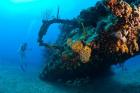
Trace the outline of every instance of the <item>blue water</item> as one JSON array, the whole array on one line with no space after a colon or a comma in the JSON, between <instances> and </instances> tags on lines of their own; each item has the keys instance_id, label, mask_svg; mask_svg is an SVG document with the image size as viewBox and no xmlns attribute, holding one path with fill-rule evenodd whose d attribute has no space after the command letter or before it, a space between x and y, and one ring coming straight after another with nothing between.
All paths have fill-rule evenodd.
<instances>
[{"instance_id":1,"label":"blue water","mask_svg":"<svg viewBox=\"0 0 140 93\"><path fill-rule=\"evenodd\" d=\"M1 0L0 5L0 93L82 93L84 92L79 92L80 88L79 90L75 90L74 88L70 89L60 87L47 84L39 80L38 77L39 72L41 72L43 66L42 55L43 48L38 46L37 41L37 35L43 18L45 18L45 14L49 14L51 19L51 17L56 15L57 8L59 5L60 9L60 17L62 18L71 19L79 14L82 9L85 9L91 6L94 6L97 1L100 1L98 0ZM130 79L129 76L133 77L133 73L139 77L138 70L140 73L140 56L131 59L126 62L125 65L127 68L127 73L132 73L128 75L119 68L120 69L115 68L116 73L121 73L126 76L122 77L118 74L118 81L123 82L123 78ZM28 51L26 61L27 65L27 72L23 73L19 65L19 56L18 51L20 46L23 42L27 42L30 50ZM48 32L46 36L45 35L45 40L50 43L54 43L56 39L57 39L60 32L58 28L58 24L55 24L50 27ZM97 93L104 93L96 89ZM87 92L84 88L85 93L94 93L92 92ZM140 82L137 78L136 78L135 82ZM130 80L126 80L125 82L132 81ZM92 88L90 88L90 91L92 91Z\"/></svg>"},{"instance_id":2,"label":"blue water","mask_svg":"<svg viewBox=\"0 0 140 93\"><path fill-rule=\"evenodd\" d=\"M86 8L90 6L94 6L96 2L96 0L93 0L92 2L89 0L85 0L81 2L82 1L78 0L76 2L73 0L66 0L68 1L62 0L57 0L53 1L49 0L2 0L0 4L0 9L1 13L0 18L0 40L1 44L0 53L0 58L4 59L17 60L17 52L20 45L24 42L28 42L30 48L31 46L32 50L33 51L29 52L30 56L29 61L32 62L40 63L40 49L37 44L37 34L42 23L41 23L43 18L45 18L45 14L48 12L49 12L50 18L56 15L57 8L59 5L60 9L60 17L62 18L66 18L70 19L77 16L79 14L80 10ZM49 30L46 40L51 43L51 42L55 42L59 33L59 31L57 25L53 25ZM32 58L36 58L35 60Z\"/></svg>"}]
</instances>

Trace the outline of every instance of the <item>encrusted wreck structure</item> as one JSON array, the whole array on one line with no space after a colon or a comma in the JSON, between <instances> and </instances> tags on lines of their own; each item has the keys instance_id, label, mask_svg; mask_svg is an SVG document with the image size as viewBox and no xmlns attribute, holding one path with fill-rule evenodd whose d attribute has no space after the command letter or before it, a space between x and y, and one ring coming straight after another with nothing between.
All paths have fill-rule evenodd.
<instances>
[{"instance_id":1,"label":"encrusted wreck structure","mask_svg":"<svg viewBox=\"0 0 140 93\"><path fill-rule=\"evenodd\" d=\"M38 42L40 46L44 46L49 49L51 57L47 60L46 65L44 69L40 75L40 78L44 80L56 80L60 79L65 80L78 78L85 77L94 77L98 74L108 70L113 64L120 64L124 62L131 57L139 54L140 52L140 11L139 0L103 0L103 1L96 2L98 3L93 7L91 7L85 10L82 10L79 16L71 20L59 19L58 17L51 20L43 20L43 23L40 29L38 36ZM43 36L46 34L49 27L49 26L54 23L60 23L61 25L60 30L61 28L61 33L55 45L49 45L46 41L46 44L43 40Z\"/></svg>"}]
</instances>

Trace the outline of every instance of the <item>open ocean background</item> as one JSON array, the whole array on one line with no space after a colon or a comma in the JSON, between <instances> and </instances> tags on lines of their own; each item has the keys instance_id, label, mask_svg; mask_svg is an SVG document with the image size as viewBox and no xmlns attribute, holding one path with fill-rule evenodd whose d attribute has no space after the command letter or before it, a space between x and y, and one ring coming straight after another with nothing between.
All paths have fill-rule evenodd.
<instances>
[{"instance_id":1,"label":"open ocean background","mask_svg":"<svg viewBox=\"0 0 140 93\"><path fill-rule=\"evenodd\" d=\"M93 84L85 86L86 87L71 87L61 86L54 84L46 83L38 79L39 74L42 70L43 66L43 56L42 54L43 48L38 46L37 41L37 37L39 29L42 23L42 19L47 18L45 17L51 18L56 15L58 5L60 8L60 17L66 19L71 19L79 14L82 9L85 9L91 6L94 6L98 0L1 0L0 3L0 93L140 93L140 56L137 56L128 60L124 65L126 69L124 72L121 67L117 66L112 67L114 74L108 77L100 78L94 81L93 80ZM19 60L19 55L18 51L20 47L20 46L23 42L27 42L30 50L27 53L26 61L27 65L26 72L23 72L20 67ZM57 24L55 24L50 27L48 32L46 36L45 35L45 40L50 43L54 43L59 35L60 31ZM45 15L47 14L48 16Z\"/></svg>"}]
</instances>

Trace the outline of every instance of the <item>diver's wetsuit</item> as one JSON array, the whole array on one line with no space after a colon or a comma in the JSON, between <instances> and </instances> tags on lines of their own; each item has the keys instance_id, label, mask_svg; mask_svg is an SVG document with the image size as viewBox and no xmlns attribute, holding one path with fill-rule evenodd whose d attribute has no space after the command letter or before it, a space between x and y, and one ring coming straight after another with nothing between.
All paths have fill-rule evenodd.
<instances>
[{"instance_id":1,"label":"diver's wetsuit","mask_svg":"<svg viewBox=\"0 0 140 93\"><path fill-rule=\"evenodd\" d=\"M26 65L25 60L27 48L27 43L23 43L20 48L19 53L20 51L20 64L21 70L25 72L25 69Z\"/></svg>"}]
</instances>

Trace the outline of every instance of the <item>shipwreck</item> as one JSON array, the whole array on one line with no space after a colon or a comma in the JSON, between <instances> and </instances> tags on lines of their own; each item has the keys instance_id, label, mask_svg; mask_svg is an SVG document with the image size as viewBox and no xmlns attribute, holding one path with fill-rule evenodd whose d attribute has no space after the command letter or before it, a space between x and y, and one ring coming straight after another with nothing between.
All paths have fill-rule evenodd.
<instances>
[{"instance_id":1,"label":"shipwreck","mask_svg":"<svg viewBox=\"0 0 140 93\"><path fill-rule=\"evenodd\" d=\"M59 11L58 9L57 17L49 20L45 19L46 20L42 20L42 25L40 28L38 35L38 42L40 46L44 46L46 49L44 52L52 51L48 53L50 57L46 61L45 67L39 77L43 80L57 80L59 79L66 80L84 77L94 77L99 73L105 72L105 71L109 70L112 65L118 64L122 64L128 59L139 54L140 54L140 1L138 0L104 0L97 2L95 6L90 7L87 9L81 11L79 16L70 20L65 19L61 19L58 17ZM49 27L55 23L61 24L60 25L61 33L58 39L54 45L50 45L46 42L44 42L43 38L46 34Z\"/></svg>"}]
</instances>

